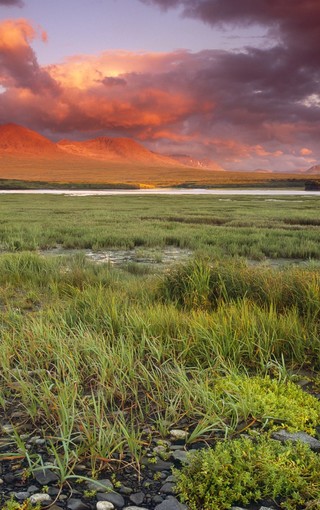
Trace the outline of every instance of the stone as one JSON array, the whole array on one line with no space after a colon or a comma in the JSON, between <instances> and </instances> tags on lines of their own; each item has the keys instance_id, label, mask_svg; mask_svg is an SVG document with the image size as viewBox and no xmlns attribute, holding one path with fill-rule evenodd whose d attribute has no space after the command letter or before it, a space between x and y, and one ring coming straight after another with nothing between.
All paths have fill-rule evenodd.
<instances>
[{"instance_id":1,"label":"stone","mask_svg":"<svg viewBox=\"0 0 320 510\"><path fill-rule=\"evenodd\" d=\"M67 508L70 510L90 510L90 507L83 502L79 499L74 498L70 498L67 503Z\"/></svg>"},{"instance_id":2,"label":"stone","mask_svg":"<svg viewBox=\"0 0 320 510\"><path fill-rule=\"evenodd\" d=\"M39 491L39 488L37 486L33 485L32 485L27 488L29 489L27 489L30 494L33 494Z\"/></svg>"},{"instance_id":3,"label":"stone","mask_svg":"<svg viewBox=\"0 0 320 510\"><path fill-rule=\"evenodd\" d=\"M99 480L93 480L89 482L86 483L88 490L95 490L100 493L103 493L112 491L114 487L112 483L109 479L103 479Z\"/></svg>"},{"instance_id":4,"label":"stone","mask_svg":"<svg viewBox=\"0 0 320 510\"><path fill-rule=\"evenodd\" d=\"M172 453L172 457L176 460L182 463L188 463L187 452L182 450L177 450Z\"/></svg>"},{"instance_id":5,"label":"stone","mask_svg":"<svg viewBox=\"0 0 320 510\"><path fill-rule=\"evenodd\" d=\"M113 510L115 508L113 504L111 502L105 501L98 501L96 505L96 510Z\"/></svg>"},{"instance_id":6,"label":"stone","mask_svg":"<svg viewBox=\"0 0 320 510\"><path fill-rule=\"evenodd\" d=\"M290 433L283 429L273 433L271 437L276 440L283 442L287 441L296 442L300 441L301 442L309 445L309 446L313 451L320 452L320 441L311 436L304 432Z\"/></svg>"},{"instance_id":7,"label":"stone","mask_svg":"<svg viewBox=\"0 0 320 510\"><path fill-rule=\"evenodd\" d=\"M58 475L49 469L45 468L35 472L35 478L40 485L47 485L51 483L57 482L59 479Z\"/></svg>"},{"instance_id":8,"label":"stone","mask_svg":"<svg viewBox=\"0 0 320 510\"><path fill-rule=\"evenodd\" d=\"M172 496L168 496L164 501L155 507L155 510L187 510L187 506L180 503L176 498Z\"/></svg>"},{"instance_id":9,"label":"stone","mask_svg":"<svg viewBox=\"0 0 320 510\"><path fill-rule=\"evenodd\" d=\"M30 492L24 491L20 491L22 492L13 492L14 497L19 501L23 501L29 498L30 496Z\"/></svg>"},{"instance_id":10,"label":"stone","mask_svg":"<svg viewBox=\"0 0 320 510\"><path fill-rule=\"evenodd\" d=\"M170 432L171 437L176 440L185 440L188 436L188 432L181 429L171 429Z\"/></svg>"},{"instance_id":11,"label":"stone","mask_svg":"<svg viewBox=\"0 0 320 510\"><path fill-rule=\"evenodd\" d=\"M169 494L171 495L175 493L175 484L170 482L167 482L161 487L160 492L165 494Z\"/></svg>"},{"instance_id":12,"label":"stone","mask_svg":"<svg viewBox=\"0 0 320 510\"><path fill-rule=\"evenodd\" d=\"M50 496L48 494L42 493L36 493L30 496L30 503L33 504L40 504L44 502L49 503L52 501Z\"/></svg>"},{"instance_id":13,"label":"stone","mask_svg":"<svg viewBox=\"0 0 320 510\"><path fill-rule=\"evenodd\" d=\"M143 507L131 506L127 506L129 507L125 507L124 510L149 510Z\"/></svg>"},{"instance_id":14,"label":"stone","mask_svg":"<svg viewBox=\"0 0 320 510\"><path fill-rule=\"evenodd\" d=\"M139 492L131 494L129 498L131 502L138 506L139 505L144 501L144 498L145 496L143 492Z\"/></svg>"},{"instance_id":15,"label":"stone","mask_svg":"<svg viewBox=\"0 0 320 510\"><path fill-rule=\"evenodd\" d=\"M173 466L173 463L161 460L161 459L156 458L155 462L154 463L153 458L143 457L141 463L145 466L151 471L157 472L158 471L166 471L166 470L170 471Z\"/></svg>"},{"instance_id":16,"label":"stone","mask_svg":"<svg viewBox=\"0 0 320 510\"><path fill-rule=\"evenodd\" d=\"M97 493L97 497L96 495L98 501L106 501L110 502L117 508L123 508L125 504L125 501L123 497L119 494L115 492L112 492L108 493Z\"/></svg>"}]
</instances>

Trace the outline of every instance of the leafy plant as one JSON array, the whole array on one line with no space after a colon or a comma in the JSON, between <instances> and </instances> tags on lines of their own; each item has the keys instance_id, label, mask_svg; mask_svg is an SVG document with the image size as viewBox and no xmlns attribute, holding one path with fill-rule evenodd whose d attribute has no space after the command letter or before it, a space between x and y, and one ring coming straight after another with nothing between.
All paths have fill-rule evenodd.
<instances>
[{"instance_id":1,"label":"leafy plant","mask_svg":"<svg viewBox=\"0 0 320 510\"><path fill-rule=\"evenodd\" d=\"M311 506L316 509L320 509L320 457L309 449L307 445L300 443L294 444L290 443L282 444L266 437L259 437L256 441L246 438L218 443L215 448L198 451L190 459L190 464L185 466L182 471L174 470L177 481L176 487L182 501L187 503L190 510L225 510L230 509L232 505L247 505L267 498L271 498L277 501L284 510L295 510L299 507Z\"/></svg>"}]
</instances>

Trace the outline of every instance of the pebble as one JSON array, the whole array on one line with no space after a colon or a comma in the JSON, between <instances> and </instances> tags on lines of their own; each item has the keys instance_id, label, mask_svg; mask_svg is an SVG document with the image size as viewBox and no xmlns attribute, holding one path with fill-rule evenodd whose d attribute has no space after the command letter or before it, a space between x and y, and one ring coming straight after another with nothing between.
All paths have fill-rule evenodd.
<instances>
[{"instance_id":1,"label":"pebble","mask_svg":"<svg viewBox=\"0 0 320 510\"><path fill-rule=\"evenodd\" d=\"M187 510L187 506L180 503L176 498L172 496L168 496L163 502L155 507L155 510Z\"/></svg>"},{"instance_id":2,"label":"pebble","mask_svg":"<svg viewBox=\"0 0 320 510\"><path fill-rule=\"evenodd\" d=\"M171 437L176 440L184 440L187 438L188 434L188 432L181 429L171 429L170 432Z\"/></svg>"},{"instance_id":3,"label":"pebble","mask_svg":"<svg viewBox=\"0 0 320 510\"><path fill-rule=\"evenodd\" d=\"M182 450L177 450L172 453L172 457L176 460L181 462L182 463L188 463L188 461L189 461L187 456L187 452Z\"/></svg>"},{"instance_id":4,"label":"pebble","mask_svg":"<svg viewBox=\"0 0 320 510\"><path fill-rule=\"evenodd\" d=\"M27 489L30 494L36 493L39 489L37 486L33 485L32 485L27 488L29 489Z\"/></svg>"},{"instance_id":5,"label":"pebble","mask_svg":"<svg viewBox=\"0 0 320 510\"><path fill-rule=\"evenodd\" d=\"M89 510L90 507L84 503L79 499L72 498L68 500L67 507L70 510Z\"/></svg>"},{"instance_id":6,"label":"pebble","mask_svg":"<svg viewBox=\"0 0 320 510\"><path fill-rule=\"evenodd\" d=\"M48 503L52 501L50 496L48 494L42 493L36 493L30 496L30 503L32 504L36 504L44 502L48 502Z\"/></svg>"},{"instance_id":7,"label":"pebble","mask_svg":"<svg viewBox=\"0 0 320 510\"><path fill-rule=\"evenodd\" d=\"M29 498L30 496L30 492L14 492L13 494L16 500L17 499L19 501L23 501Z\"/></svg>"},{"instance_id":8,"label":"pebble","mask_svg":"<svg viewBox=\"0 0 320 510\"><path fill-rule=\"evenodd\" d=\"M97 497L96 495L98 501L106 501L110 502L117 508L123 508L125 505L125 501L123 497L119 494L115 492L112 492L108 493L97 493Z\"/></svg>"},{"instance_id":9,"label":"pebble","mask_svg":"<svg viewBox=\"0 0 320 510\"><path fill-rule=\"evenodd\" d=\"M142 458L142 464L144 465L151 471L157 472L158 471L163 471L167 470L170 471L173 466L173 463L165 461L162 460L157 458L155 462L150 462L150 458L146 457Z\"/></svg>"},{"instance_id":10,"label":"pebble","mask_svg":"<svg viewBox=\"0 0 320 510\"><path fill-rule=\"evenodd\" d=\"M169 494L171 495L175 493L175 484L170 482L167 482L161 487L160 492L165 494Z\"/></svg>"},{"instance_id":11,"label":"pebble","mask_svg":"<svg viewBox=\"0 0 320 510\"><path fill-rule=\"evenodd\" d=\"M103 493L112 491L114 487L112 483L109 479L102 479L100 480L93 480L89 482L86 483L88 489L91 490L95 490L100 493Z\"/></svg>"},{"instance_id":12,"label":"pebble","mask_svg":"<svg viewBox=\"0 0 320 510\"><path fill-rule=\"evenodd\" d=\"M131 506L127 506L129 507L125 507L124 510L147 510L147 509L143 507Z\"/></svg>"},{"instance_id":13,"label":"pebble","mask_svg":"<svg viewBox=\"0 0 320 510\"><path fill-rule=\"evenodd\" d=\"M56 473L46 468L40 470L35 472L35 478L40 485L47 485L51 483L56 482L60 479L59 478Z\"/></svg>"},{"instance_id":14,"label":"pebble","mask_svg":"<svg viewBox=\"0 0 320 510\"><path fill-rule=\"evenodd\" d=\"M4 480L0 478L0 485L4 484Z\"/></svg>"},{"instance_id":15,"label":"pebble","mask_svg":"<svg viewBox=\"0 0 320 510\"><path fill-rule=\"evenodd\" d=\"M137 505L141 504L144 500L145 496L143 492L139 492L131 494L129 498L131 502Z\"/></svg>"},{"instance_id":16,"label":"pebble","mask_svg":"<svg viewBox=\"0 0 320 510\"><path fill-rule=\"evenodd\" d=\"M96 505L96 510L113 510L115 508L113 504L111 502L105 501L98 501Z\"/></svg>"},{"instance_id":17,"label":"pebble","mask_svg":"<svg viewBox=\"0 0 320 510\"><path fill-rule=\"evenodd\" d=\"M122 510L148 510L148 509L141 506L127 506Z\"/></svg>"},{"instance_id":18,"label":"pebble","mask_svg":"<svg viewBox=\"0 0 320 510\"><path fill-rule=\"evenodd\" d=\"M320 452L320 441L311 436L304 432L290 433L283 429L273 433L271 437L276 440L283 442L287 441L296 442L300 441L301 442L309 445L309 446L313 451Z\"/></svg>"}]
</instances>

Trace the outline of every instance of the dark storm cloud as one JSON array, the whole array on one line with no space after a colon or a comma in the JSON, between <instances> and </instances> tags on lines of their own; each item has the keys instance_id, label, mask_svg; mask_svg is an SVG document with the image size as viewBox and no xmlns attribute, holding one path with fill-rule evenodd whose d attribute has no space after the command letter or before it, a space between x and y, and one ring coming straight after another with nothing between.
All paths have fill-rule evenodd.
<instances>
[{"instance_id":1,"label":"dark storm cloud","mask_svg":"<svg viewBox=\"0 0 320 510\"><path fill-rule=\"evenodd\" d=\"M22 7L24 4L25 3L21 0L0 0L0 7L1 5L8 6L15 6Z\"/></svg>"}]
</instances>

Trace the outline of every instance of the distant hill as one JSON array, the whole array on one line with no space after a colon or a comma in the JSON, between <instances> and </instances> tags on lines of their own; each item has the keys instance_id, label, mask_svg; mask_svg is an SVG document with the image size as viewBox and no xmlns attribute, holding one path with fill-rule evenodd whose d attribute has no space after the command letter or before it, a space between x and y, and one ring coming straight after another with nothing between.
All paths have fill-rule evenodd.
<instances>
[{"instance_id":1,"label":"distant hill","mask_svg":"<svg viewBox=\"0 0 320 510\"><path fill-rule=\"evenodd\" d=\"M207 159L196 158L189 155L181 154L173 154L168 157L188 167L208 170L219 171L226 171L219 164L214 161Z\"/></svg>"},{"instance_id":2,"label":"distant hill","mask_svg":"<svg viewBox=\"0 0 320 510\"><path fill-rule=\"evenodd\" d=\"M57 143L59 148L69 154L89 158L100 160L131 163L138 163L146 165L177 166L177 162L170 158L152 152L134 140L127 138L98 137L98 138L82 141L75 141L63 140Z\"/></svg>"},{"instance_id":3,"label":"distant hill","mask_svg":"<svg viewBox=\"0 0 320 510\"><path fill-rule=\"evenodd\" d=\"M51 156L59 151L56 144L36 132L16 124L10 123L11 124L0 125L0 154L23 155L32 155L36 156L41 155L47 155Z\"/></svg>"},{"instance_id":4,"label":"distant hill","mask_svg":"<svg viewBox=\"0 0 320 510\"><path fill-rule=\"evenodd\" d=\"M308 169L305 173L306 173L310 175L320 175L320 164L316 165L315 165Z\"/></svg>"}]
</instances>

